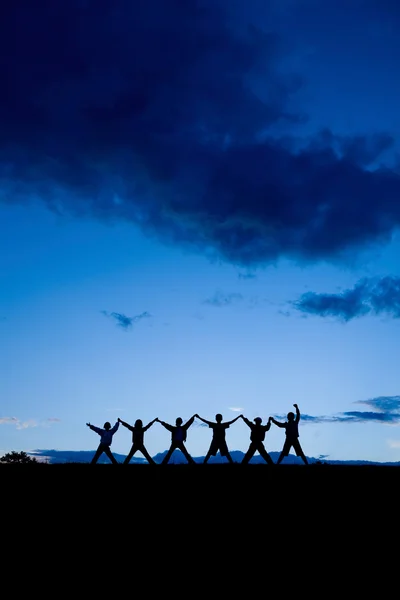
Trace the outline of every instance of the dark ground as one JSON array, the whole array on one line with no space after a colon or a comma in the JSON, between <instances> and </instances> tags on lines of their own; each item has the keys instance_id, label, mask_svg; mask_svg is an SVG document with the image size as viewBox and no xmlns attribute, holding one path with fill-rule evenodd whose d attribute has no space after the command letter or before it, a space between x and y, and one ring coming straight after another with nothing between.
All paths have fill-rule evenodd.
<instances>
[{"instance_id":1,"label":"dark ground","mask_svg":"<svg viewBox=\"0 0 400 600\"><path fill-rule=\"evenodd\" d=\"M187 577L189 572L181 569L186 564L196 581L207 575L211 578L215 568L227 577L232 587L236 578L265 579L265 586L272 585L277 565L292 572L291 580L319 578L325 574L324 591L347 570L361 569L364 584L371 575L381 580L395 556L391 549L398 539L400 532L397 503L400 486L400 468L381 466L285 465L164 465L117 465L62 464L58 465L0 465L1 499L2 515L7 547L18 539L18 552L39 552L45 562L63 560L64 574L77 564L76 554L88 577L101 581L105 569L106 580L118 579L121 560L127 562L123 571L147 577L150 564L157 582L157 568L168 568L169 577ZM138 560L146 563L143 573L135 570ZM117 572L106 567L110 559L118 564ZM196 585L188 596L195 593ZM285 576L280 583L286 585Z\"/></svg>"},{"instance_id":2,"label":"dark ground","mask_svg":"<svg viewBox=\"0 0 400 600\"><path fill-rule=\"evenodd\" d=\"M123 504L126 498L135 497L136 502L147 501L158 506L161 512L166 503L189 502L200 507L205 498L208 503L230 503L236 498L247 504L265 502L266 499L283 499L294 507L300 501L336 502L353 499L369 503L374 498L378 501L395 500L400 489L400 467L386 466L342 466L322 464L304 465L277 465L271 466L260 464L243 466L239 464L177 465L109 465L70 464L51 465L0 465L0 481L8 492L8 498L18 501L27 495L39 500L50 499L63 503L68 498L84 502L102 497L109 502L119 502Z\"/></svg>"}]
</instances>

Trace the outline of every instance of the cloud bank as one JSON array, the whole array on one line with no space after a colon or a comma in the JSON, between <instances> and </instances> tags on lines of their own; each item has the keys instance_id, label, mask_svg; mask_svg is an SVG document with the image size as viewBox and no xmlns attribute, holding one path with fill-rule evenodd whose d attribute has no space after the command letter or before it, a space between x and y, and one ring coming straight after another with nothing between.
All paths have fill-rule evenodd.
<instances>
[{"instance_id":1,"label":"cloud bank","mask_svg":"<svg viewBox=\"0 0 400 600\"><path fill-rule=\"evenodd\" d=\"M333 317L346 322L365 315L384 316L395 319L400 318L400 277L388 276L380 278L364 278L357 283L353 289L348 289L338 294L322 294L308 291L292 304L298 311L308 314L324 317Z\"/></svg>"},{"instance_id":2,"label":"cloud bank","mask_svg":"<svg viewBox=\"0 0 400 600\"><path fill-rule=\"evenodd\" d=\"M387 242L400 222L400 174L385 167L372 168L394 140L383 132L371 137L342 138L327 130L316 137L299 143L294 128L305 116L289 111L289 104L302 81L296 76L282 74L282 43L268 18L268 7L262 6L267 31L246 22L246 3L223 0L135 0L63 0L59 2L20 0L0 6L0 54L8 59L0 62L0 197L3 202L25 202L38 198L54 211L110 221L126 220L163 242L179 244L241 266L255 266L284 256L309 261L335 258L374 242ZM292 127L293 136L280 139L272 135L272 127L284 123ZM241 20L236 19L240 5Z\"/></svg>"}]
</instances>

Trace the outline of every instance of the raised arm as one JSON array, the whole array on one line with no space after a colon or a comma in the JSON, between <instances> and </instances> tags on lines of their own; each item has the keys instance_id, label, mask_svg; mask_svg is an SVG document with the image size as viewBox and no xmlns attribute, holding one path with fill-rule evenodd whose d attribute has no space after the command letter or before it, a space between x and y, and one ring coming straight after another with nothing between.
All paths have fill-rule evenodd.
<instances>
[{"instance_id":1,"label":"raised arm","mask_svg":"<svg viewBox=\"0 0 400 600\"><path fill-rule=\"evenodd\" d=\"M240 415L240 416L246 424L250 427L251 427L251 423L249 419L247 419L244 415Z\"/></svg>"},{"instance_id":2,"label":"raised arm","mask_svg":"<svg viewBox=\"0 0 400 600\"><path fill-rule=\"evenodd\" d=\"M169 431L172 432L172 426L164 421L158 419L158 418L154 419L158 422Z\"/></svg>"},{"instance_id":3,"label":"raised arm","mask_svg":"<svg viewBox=\"0 0 400 600\"><path fill-rule=\"evenodd\" d=\"M230 425L232 424L240 418L242 417L242 415L238 415L237 417L230 421L226 422L225 421L225 425L231 426Z\"/></svg>"},{"instance_id":4,"label":"raised arm","mask_svg":"<svg viewBox=\"0 0 400 600\"><path fill-rule=\"evenodd\" d=\"M196 415L194 415L185 423L184 428L185 429L187 430L193 423Z\"/></svg>"},{"instance_id":5,"label":"raised arm","mask_svg":"<svg viewBox=\"0 0 400 600\"><path fill-rule=\"evenodd\" d=\"M119 418L118 417L118 422L131 431L133 431L134 427Z\"/></svg>"},{"instance_id":6,"label":"raised arm","mask_svg":"<svg viewBox=\"0 0 400 600\"><path fill-rule=\"evenodd\" d=\"M270 427L271 427L271 423L272 417L269 417L267 424L265 428L265 431L269 431Z\"/></svg>"},{"instance_id":7,"label":"raised arm","mask_svg":"<svg viewBox=\"0 0 400 600\"><path fill-rule=\"evenodd\" d=\"M296 403L292 405L295 407L296 411L296 416L295 420L297 424L300 420L300 411L297 404Z\"/></svg>"},{"instance_id":8,"label":"raised arm","mask_svg":"<svg viewBox=\"0 0 400 600\"><path fill-rule=\"evenodd\" d=\"M270 418L273 423L279 427L284 428L286 424L278 421L271 416Z\"/></svg>"},{"instance_id":9,"label":"raised arm","mask_svg":"<svg viewBox=\"0 0 400 600\"><path fill-rule=\"evenodd\" d=\"M208 425L213 425L213 422L207 420L201 417L196 413L194 416L202 421Z\"/></svg>"},{"instance_id":10,"label":"raised arm","mask_svg":"<svg viewBox=\"0 0 400 600\"><path fill-rule=\"evenodd\" d=\"M143 429L143 431L147 431L154 423L155 422L159 419L157 418L154 419L146 425Z\"/></svg>"},{"instance_id":11,"label":"raised arm","mask_svg":"<svg viewBox=\"0 0 400 600\"><path fill-rule=\"evenodd\" d=\"M89 423L86 423L87 426L93 431L100 435L102 435L103 431L102 429L93 425Z\"/></svg>"},{"instance_id":12,"label":"raised arm","mask_svg":"<svg viewBox=\"0 0 400 600\"><path fill-rule=\"evenodd\" d=\"M119 420L117 420L113 427L110 430L111 434L114 434L118 429L120 424Z\"/></svg>"}]
</instances>

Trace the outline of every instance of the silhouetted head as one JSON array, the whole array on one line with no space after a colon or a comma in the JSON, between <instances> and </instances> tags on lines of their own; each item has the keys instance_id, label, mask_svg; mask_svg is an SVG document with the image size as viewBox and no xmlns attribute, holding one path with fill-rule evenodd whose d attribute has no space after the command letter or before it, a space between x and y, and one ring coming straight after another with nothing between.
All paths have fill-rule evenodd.
<instances>
[{"instance_id":1,"label":"silhouetted head","mask_svg":"<svg viewBox=\"0 0 400 600\"><path fill-rule=\"evenodd\" d=\"M255 419L254 417L254 422L257 424L261 424L262 420L262 418L260 417L256 417Z\"/></svg>"},{"instance_id":2,"label":"silhouetted head","mask_svg":"<svg viewBox=\"0 0 400 600\"><path fill-rule=\"evenodd\" d=\"M178 417L176 420L176 426L178 426L182 425L183 421L182 418Z\"/></svg>"},{"instance_id":3,"label":"silhouetted head","mask_svg":"<svg viewBox=\"0 0 400 600\"><path fill-rule=\"evenodd\" d=\"M111 427L111 426L110 422L105 422L104 424L104 428L105 430L109 430Z\"/></svg>"},{"instance_id":4,"label":"silhouetted head","mask_svg":"<svg viewBox=\"0 0 400 600\"><path fill-rule=\"evenodd\" d=\"M223 418L222 414L219 414L219 413L215 415L215 418L218 423L220 423L221 422Z\"/></svg>"},{"instance_id":5,"label":"silhouetted head","mask_svg":"<svg viewBox=\"0 0 400 600\"><path fill-rule=\"evenodd\" d=\"M141 419L137 419L135 422L135 427L140 428L143 426L143 423Z\"/></svg>"},{"instance_id":6,"label":"silhouetted head","mask_svg":"<svg viewBox=\"0 0 400 600\"><path fill-rule=\"evenodd\" d=\"M289 412L287 415L288 422L289 421L293 421L295 417L294 413L293 412Z\"/></svg>"}]
</instances>

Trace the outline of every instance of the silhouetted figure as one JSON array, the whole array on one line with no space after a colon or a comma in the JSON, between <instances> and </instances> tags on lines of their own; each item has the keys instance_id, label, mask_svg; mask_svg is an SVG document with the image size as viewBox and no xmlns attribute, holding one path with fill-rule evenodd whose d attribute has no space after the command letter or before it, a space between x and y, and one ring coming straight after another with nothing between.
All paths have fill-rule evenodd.
<instances>
[{"instance_id":1,"label":"silhouetted figure","mask_svg":"<svg viewBox=\"0 0 400 600\"><path fill-rule=\"evenodd\" d=\"M194 414L184 425L182 418L178 417L175 426L169 424L161 420L155 419L168 430L171 432L171 445L161 464L167 464L173 452L177 449L181 450L187 460L191 464L196 464L194 460L187 450L184 443L187 438L187 431L194 421L195 417Z\"/></svg>"},{"instance_id":2,"label":"silhouetted figure","mask_svg":"<svg viewBox=\"0 0 400 600\"><path fill-rule=\"evenodd\" d=\"M215 423L204 419L197 414L194 416L196 417L208 425L213 431L213 437L208 452L204 459L203 464L207 463L210 457L216 455L219 451L222 457L223 455L232 465L234 462L229 452L226 441L226 429L232 424L239 419L243 415L238 415L235 419L226 422L222 422L223 418L221 414L216 414L215 419L216 419Z\"/></svg>"},{"instance_id":3,"label":"silhouetted figure","mask_svg":"<svg viewBox=\"0 0 400 600\"><path fill-rule=\"evenodd\" d=\"M280 464L284 457L289 455L290 450L292 446L296 453L303 461L307 466L308 461L303 451L299 441L299 435L298 426L300 419L300 412L297 404L293 404L296 410L296 415L292 412L287 413L287 422L280 422L271 417L271 421L277 426L285 429L286 437L284 445L276 464Z\"/></svg>"},{"instance_id":4,"label":"silhouetted figure","mask_svg":"<svg viewBox=\"0 0 400 600\"><path fill-rule=\"evenodd\" d=\"M262 425L262 418L258 417L254 418L254 423L242 415L240 415L244 422L248 425L251 430L250 438L251 442L247 451L242 460L242 464L247 464L254 455L257 450L260 454L269 465L275 465L271 457L265 448L264 444L265 434L271 427L271 418L270 416L266 425Z\"/></svg>"},{"instance_id":5,"label":"silhouetted figure","mask_svg":"<svg viewBox=\"0 0 400 600\"><path fill-rule=\"evenodd\" d=\"M118 422L128 429L132 432L132 446L129 453L122 464L128 464L136 452L139 451L141 452L150 464L157 464L150 455L144 445L144 434L153 424L157 419L156 417L144 427L141 419L137 419L134 426L131 425L118 418Z\"/></svg>"},{"instance_id":6,"label":"silhouetted figure","mask_svg":"<svg viewBox=\"0 0 400 600\"><path fill-rule=\"evenodd\" d=\"M109 422L104 423L103 429L87 423L86 424L90 429L100 435L100 442L95 454L92 459L91 464L95 464L98 460L102 454L104 452L113 464L119 464L113 455L110 448L111 446L114 433L118 430L119 426L118 420L112 428Z\"/></svg>"}]
</instances>

